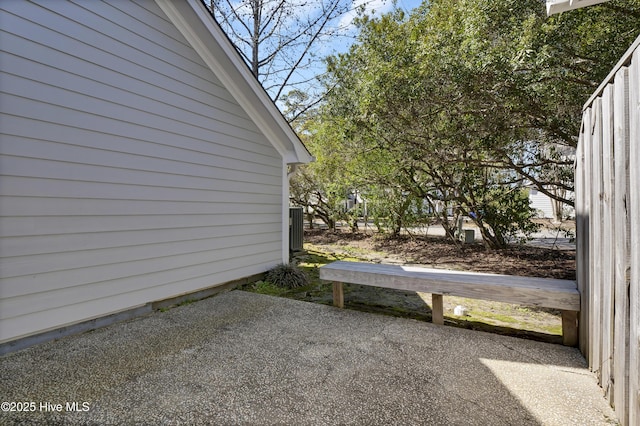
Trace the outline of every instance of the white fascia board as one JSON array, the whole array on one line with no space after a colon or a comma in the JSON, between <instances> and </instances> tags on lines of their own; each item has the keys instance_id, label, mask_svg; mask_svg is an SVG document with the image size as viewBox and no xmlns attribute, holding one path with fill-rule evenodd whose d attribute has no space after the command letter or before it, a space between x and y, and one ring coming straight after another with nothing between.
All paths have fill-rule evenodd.
<instances>
[{"instance_id":1,"label":"white fascia board","mask_svg":"<svg viewBox=\"0 0 640 426\"><path fill-rule=\"evenodd\" d=\"M570 0L547 0L546 5L547 15L549 16L570 10L571 10L570 5Z\"/></svg>"},{"instance_id":2,"label":"white fascia board","mask_svg":"<svg viewBox=\"0 0 640 426\"><path fill-rule=\"evenodd\" d=\"M250 71L231 42L212 16L201 0L176 1L172 0L155 0L159 6L210 68L284 159L287 164L298 164L312 162L313 158L257 80Z\"/></svg>"},{"instance_id":3,"label":"white fascia board","mask_svg":"<svg viewBox=\"0 0 640 426\"><path fill-rule=\"evenodd\" d=\"M549 16L566 11L573 10L605 2L610 0L546 0L547 15Z\"/></svg>"}]
</instances>

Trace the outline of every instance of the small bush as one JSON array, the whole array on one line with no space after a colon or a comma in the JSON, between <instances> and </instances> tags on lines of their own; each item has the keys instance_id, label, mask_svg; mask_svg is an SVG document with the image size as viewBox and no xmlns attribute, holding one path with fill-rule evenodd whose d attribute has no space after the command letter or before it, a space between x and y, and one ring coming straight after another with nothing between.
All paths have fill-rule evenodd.
<instances>
[{"instance_id":1,"label":"small bush","mask_svg":"<svg viewBox=\"0 0 640 426\"><path fill-rule=\"evenodd\" d=\"M301 287L309 284L309 279L303 271L293 264L281 264L268 271L265 277L265 280L279 287L292 289L291 288Z\"/></svg>"}]
</instances>

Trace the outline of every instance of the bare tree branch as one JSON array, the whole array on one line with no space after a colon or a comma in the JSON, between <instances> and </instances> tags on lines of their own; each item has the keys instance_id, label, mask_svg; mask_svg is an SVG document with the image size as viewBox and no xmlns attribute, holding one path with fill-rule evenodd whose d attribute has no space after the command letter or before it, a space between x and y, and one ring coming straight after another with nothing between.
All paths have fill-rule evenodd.
<instances>
[{"instance_id":1,"label":"bare tree branch","mask_svg":"<svg viewBox=\"0 0 640 426\"><path fill-rule=\"evenodd\" d=\"M296 87L306 86L315 79L303 73L313 61L312 49L328 36L340 30L329 25L343 14L352 10L354 0L238 0L210 0L209 6L214 16L228 34L254 75L263 85L274 101L278 101L283 95ZM317 100L309 100L312 105L316 104Z\"/></svg>"}]
</instances>

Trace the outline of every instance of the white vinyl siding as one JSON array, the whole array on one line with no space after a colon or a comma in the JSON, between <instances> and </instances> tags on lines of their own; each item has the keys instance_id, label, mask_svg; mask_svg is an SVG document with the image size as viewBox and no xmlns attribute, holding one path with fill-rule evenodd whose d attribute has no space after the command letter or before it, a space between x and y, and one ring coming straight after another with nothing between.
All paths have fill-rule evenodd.
<instances>
[{"instance_id":1,"label":"white vinyl siding","mask_svg":"<svg viewBox=\"0 0 640 426\"><path fill-rule=\"evenodd\" d=\"M45 1L39 2L13 1L0 3L0 69L0 257L0 343L198 290L264 271L282 261L283 176L286 172L281 156L153 1L120 1Z\"/></svg>"},{"instance_id":2,"label":"white vinyl siding","mask_svg":"<svg viewBox=\"0 0 640 426\"><path fill-rule=\"evenodd\" d=\"M530 207L534 209L538 217L543 218L554 218L553 208L551 203L551 199L546 195L540 192L534 188L530 188Z\"/></svg>"}]
</instances>

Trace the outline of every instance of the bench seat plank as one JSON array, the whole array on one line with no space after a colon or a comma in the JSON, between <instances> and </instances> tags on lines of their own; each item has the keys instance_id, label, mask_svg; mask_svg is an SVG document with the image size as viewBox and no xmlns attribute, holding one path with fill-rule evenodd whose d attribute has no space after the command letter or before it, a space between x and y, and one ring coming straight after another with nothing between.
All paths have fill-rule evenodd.
<instances>
[{"instance_id":1,"label":"bench seat plank","mask_svg":"<svg viewBox=\"0 0 640 426\"><path fill-rule=\"evenodd\" d=\"M401 290L431 293L520 304L528 306L553 308L561 310L580 311L580 296L575 281L469 272L434 269L410 266L338 261L320 267L320 278L324 280L389 288Z\"/></svg>"}]
</instances>

